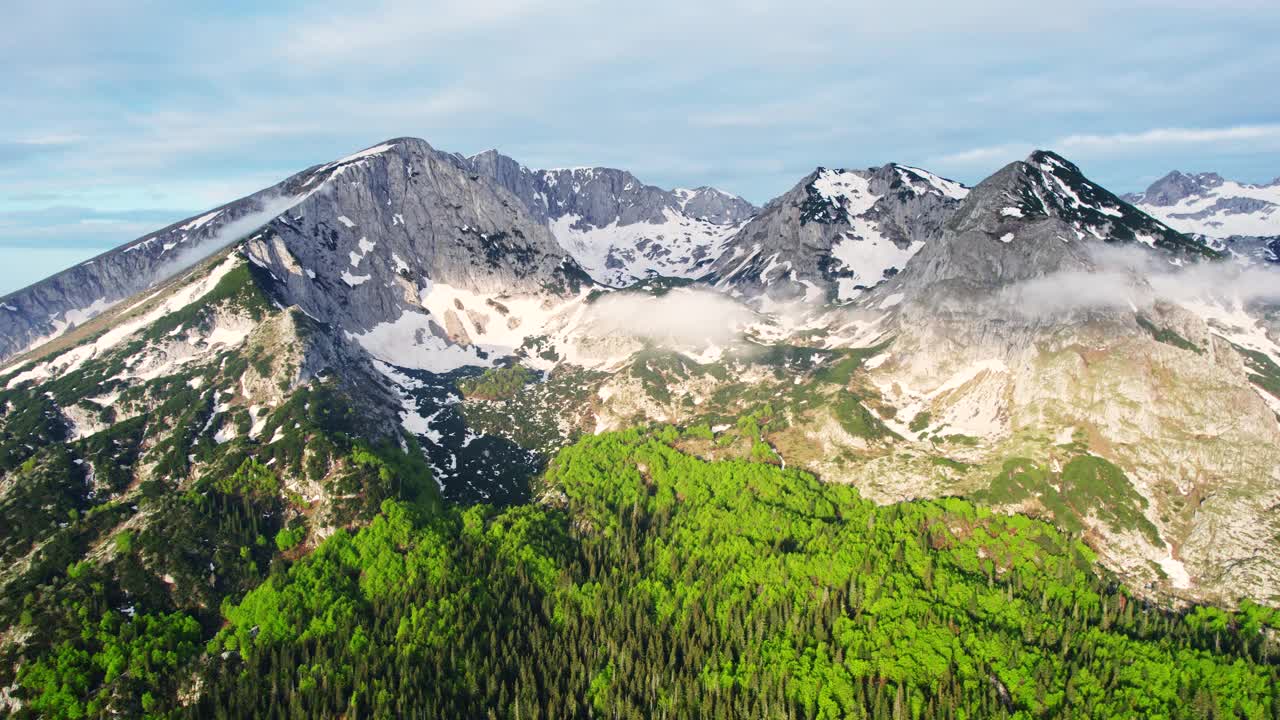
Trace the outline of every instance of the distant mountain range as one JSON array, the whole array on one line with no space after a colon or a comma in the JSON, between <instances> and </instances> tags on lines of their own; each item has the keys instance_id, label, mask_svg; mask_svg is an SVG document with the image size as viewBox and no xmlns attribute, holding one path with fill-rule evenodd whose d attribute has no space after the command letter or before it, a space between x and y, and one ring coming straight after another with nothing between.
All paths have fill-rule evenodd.
<instances>
[{"instance_id":1,"label":"distant mountain range","mask_svg":"<svg viewBox=\"0 0 1280 720\"><path fill-rule=\"evenodd\" d=\"M1187 174L1174 170L1154 183L1145 192L1126 195L1125 200L1182 232L1210 238L1217 245L1242 258L1271 263L1280 262L1280 177L1265 186L1226 180L1216 173Z\"/></svg>"}]
</instances>

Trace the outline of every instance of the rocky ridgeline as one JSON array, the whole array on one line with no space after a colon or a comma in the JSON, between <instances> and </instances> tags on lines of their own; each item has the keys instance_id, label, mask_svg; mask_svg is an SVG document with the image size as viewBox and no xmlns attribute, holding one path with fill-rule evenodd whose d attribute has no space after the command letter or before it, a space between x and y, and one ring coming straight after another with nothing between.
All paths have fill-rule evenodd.
<instances>
[{"instance_id":1,"label":"rocky ridgeline","mask_svg":"<svg viewBox=\"0 0 1280 720\"><path fill-rule=\"evenodd\" d=\"M96 435L132 421L185 392L199 412L173 406L145 445L167 453L137 473L150 479L162 467L180 487L183 457L207 473L235 451L285 457L308 431L302 418L321 402L299 398L319 384L362 403L334 432L375 442L416 439L447 497L470 500L520 498L553 451L581 433L655 422L707 426L704 435L741 435L747 457L809 469L830 482L851 482L876 501L953 494L981 496L994 505L1047 516L1087 534L1109 563L1133 581L1195 597L1234 592L1265 598L1280 591L1276 524L1268 510L1280 497L1280 350L1264 310L1151 300L1147 271L1220 261L1220 244L1166 224L1096 184L1060 155L1038 151L970 189L921 169L894 164L862 170L819 169L761 209L716 189L662 190L612 169L531 170L494 151L468 158L435 150L423 140L398 138L295 175L279 185L154 234L7 297L0 311L0 353L12 358L40 338L84 326L11 367L5 389L33 401L1 419L16 458L35 445L16 434L45 417L86 444ZM340 452L309 477L337 505L361 495L341 482L348 460ZM526 367L502 396L460 390L486 368L517 362ZM1173 181L1135 200L1179 204L1216 180ZM199 253L220 253L216 272L206 264L161 287ZM1118 250L1143 260L1115 271L1099 253ZM714 452L735 456L728 440Z\"/></svg>"},{"instance_id":2,"label":"rocky ridgeline","mask_svg":"<svg viewBox=\"0 0 1280 720\"><path fill-rule=\"evenodd\" d=\"M720 287L747 298L763 297L775 300L848 301L901 270L916 252L938 236L944 222L967 192L962 186L917 169L894 165L862 170L816 170L783 195L767 204L730 242L724 253L710 268L708 279Z\"/></svg>"},{"instance_id":3,"label":"rocky ridgeline","mask_svg":"<svg viewBox=\"0 0 1280 720\"><path fill-rule=\"evenodd\" d=\"M1126 195L1125 199L1137 207L1183 232L1201 236L1216 247L1246 262L1280 263L1280 177L1267 184L1249 184L1228 180L1216 173L1189 174L1178 171L1173 171L1156 181L1144 192Z\"/></svg>"}]
</instances>

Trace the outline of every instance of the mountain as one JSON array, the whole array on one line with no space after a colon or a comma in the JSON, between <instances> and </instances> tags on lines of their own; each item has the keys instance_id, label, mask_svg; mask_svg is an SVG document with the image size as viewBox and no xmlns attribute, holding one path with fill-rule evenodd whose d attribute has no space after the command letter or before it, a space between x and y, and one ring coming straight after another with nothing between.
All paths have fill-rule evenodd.
<instances>
[{"instance_id":1,"label":"mountain","mask_svg":"<svg viewBox=\"0 0 1280 720\"><path fill-rule=\"evenodd\" d=\"M1155 294L1152 286L1180 282L1179 269L1218 263L1217 254L1200 239L1179 234L1086 179L1078 168L1057 155L1037 151L1024 162L1013 163L975 187L941 232L904 270L862 302L864 312L888 311L875 328L893 341L869 378L898 416L890 426L905 437L927 443L958 435L975 441L1000 478L980 494L1027 511L1047 514L1095 534L1095 547L1113 563L1152 583L1164 578L1178 586L1252 586L1266 596L1280 590L1278 568L1257 555L1280 530L1270 509L1280 497L1280 388L1253 367L1273 368L1280 352L1277 334L1225 296L1198 295L1188 286L1185 297ZM914 470L887 463L880 468L882 486L902 487ZM1086 470L1071 471L1081 461L1095 466ZM1195 272L1233 272L1229 267Z\"/></svg>"},{"instance_id":2,"label":"mountain","mask_svg":"<svg viewBox=\"0 0 1280 720\"><path fill-rule=\"evenodd\" d=\"M0 358L7 359L31 347L59 336L126 298L162 283L199 260L281 213L307 193L308 180L314 188L313 168L290 178L275 186L202 214L179 222L61 272L49 278L0 298Z\"/></svg>"},{"instance_id":3,"label":"mountain","mask_svg":"<svg viewBox=\"0 0 1280 720\"><path fill-rule=\"evenodd\" d=\"M422 140L398 138L293 177L280 187L300 189L275 218L256 217L234 236L234 251L213 267L202 265L209 277L150 287L144 292L11 365L11 389L30 381L78 374L97 378L90 368L126 366L91 393L61 396L63 407L85 402L90 415L98 411L93 397L111 397L105 386L123 387L215 360L220 352L243 347L265 321L220 304L244 295L288 311L283 330L272 330L272 343L296 347L287 367L264 366L256 380L295 389L317 376L329 376L355 395L366 392L371 400L360 408L378 437L398 434L403 389L387 381L387 372L449 372L465 366L486 367L502 357L553 352L546 327L580 303L592 281L560 248L547 226L531 216L518 200L451 154L437 152ZM458 465L454 449L470 447L474 439L461 432L431 446L440 464L435 475L442 484L452 471L467 477L477 469ZM273 391L264 398L242 391L251 422L236 432L256 437L259 415L287 401L288 393ZM201 305L197 323L170 323L163 338L148 327L184 303ZM9 297L21 307L25 297L56 294L62 287L61 275ZM482 443L471 449L476 463L503 469L510 459ZM316 361L306 351L318 338L323 352ZM440 433L414 416L429 438ZM219 427L210 419L204 433L216 435ZM531 470L522 465L514 471L523 480ZM524 344L532 336L540 338L537 350ZM141 342L129 338L136 332L151 336ZM144 239L117 252L126 256ZM215 243L205 242L201 249L216 250Z\"/></svg>"},{"instance_id":4,"label":"mountain","mask_svg":"<svg viewBox=\"0 0 1280 720\"><path fill-rule=\"evenodd\" d=\"M597 281L618 288L655 276L693 278L722 253L725 241L758 210L745 200L714 188L664 190L643 183L628 171L606 168L531 170L493 149L466 159L478 173L491 177L522 201L534 216L546 220L563 248Z\"/></svg>"},{"instance_id":5,"label":"mountain","mask_svg":"<svg viewBox=\"0 0 1280 720\"><path fill-rule=\"evenodd\" d=\"M1226 180L1216 173L1189 174L1173 171L1152 184L1145 192L1127 195L1125 199L1139 208L1182 232L1201 235L1212 239L1221 247L1242 259L1276 263L1280 261L1280 178L1269 184L1258 185Z\"/></svg>"},{"instance_id":6,"label":"mountain","mask_svg":"<svg viewBox=\"0 0 1280 720\"><path fill-rule=\"evenodd\" d=\"M1095 183L1066 158L1041 150L968 188L917 168L819 169L760 210L716 191L663 191L609 169L532 171L494 152L468 158L400 137L322 165L9 296L13 336L0 387L0 707L19 716L263 715L338 716L597 716L615 708L643 716L658 696L680 716L885 716L917 706L989 714L1129 713L1139 698L1148 714L1270 712L1277 673L1267 644L1280 625L1280 326L1265 301L1275 269L1228 262L1210 239L1181 233ZM624 250L672 218L718 228L651 240L676 254L628 257ZM97 278L85 295L67 277ZM1153 690L1149 677L1184 678Z\"/></svg>"},{"instance_id":7,"label":"mountain","mask_svg":"<svg viewBox=\"0 0 1280 720\"><path fill-rule=\"evenodd\" d=\"M926 297L925 286L969 285L988 290L1067 269L1084 269L1092 265L1092 250L1097 243L1161 250L1180 262L1217 256L1207 244L1177 232L1087 179L1075 165L1051 152L1037 151L1022 162L1011 163L983 182L950 216L942 233L947 241L923 246L921 257L910 265L910 272L888 284L882 295L903 289L922 301Z\"/></svg>"},{"instance_id":8,"label":"mountain","mask_svg":"<svg viewBox=\"0 0 1280 720\"><path fill-rule=\"evenodd\" d=\"M817 169L788 192L767 204L760 213L733 236L719 258L710 266L707 279L744 297L765 297L776 300L848 301L902 269L915 253L937 236L944 220L968 191L961 185L920 169L895 164L863 170Z\"/></svg>"},{"instance_id":9,"label":"mountain","mask_svg":"<svg viewBox=\"0 0 1280 720\"><path fill-rule=\"evenodd\" d=\"M366 331L378 324L397 320L418 290L415 284L424 277L472 291L503 287L518 290L539 287L566 258L547 229L520 204L491 182L476 177L454 156L437 152L420 139L399 138L293 176L275 186L147 236L0 299L0 358L8 358L40 342L52 339L125 298L158 285L205 256L265 226L254 238L251 257L275 273L289 301L352 332ZM365 285L373 267L397 280ZM477 253L485 260L474 264Z\"/></svg>"}]
</instances>

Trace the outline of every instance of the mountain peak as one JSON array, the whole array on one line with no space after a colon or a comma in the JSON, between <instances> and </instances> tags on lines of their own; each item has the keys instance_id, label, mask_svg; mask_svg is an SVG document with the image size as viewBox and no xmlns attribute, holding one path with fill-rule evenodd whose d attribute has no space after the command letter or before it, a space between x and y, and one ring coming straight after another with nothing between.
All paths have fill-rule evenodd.
<instances>
[{"instance_id":1,"label":"mountain peak","mask_svg":"<svg viewBox=\"0 0 1280 720\"><path fill-rule=\"evenodd\" d=\"M761 301L798 299L848 301L898 273L921 248L941 232L943 221L969 192L964 186L918 168L889 164L863 169L817 167L788 192L772 201L734 237L724 255L710 268L709 279L735 293Z\"/></svg>"},{"instance_id":2,"label":"mountain peak","mask_svg":"<svg viewBox=\"0 0 1280 720\"><path fill-rule=\"evenodd\" d=\"M1079 167L1055 151L1038 149L1031 153L1024 162L1027 164L1039 167L1044 170L1050 172L1057 170L1079 174L1082 174Z\"/></svg>"},{"instance_id":3,"label":"mountain peak","mask_svg":"<svg viewBox=\"0 0 1280 720\"><path fill-rule=\"evenodd\" d=\"M1175 205L1187 198L1220 186L1226 181L1218 174L1210 172L1191 174L1173 170L1150 185L1145 192L1125 197L1136 204L1142 204L1160 207L1166 207Z\"/></svg>"},{"instance_id":4,"label":"mountain peak","mask_svg":"<svg viewBox=\"0 0 1280 720\"><path fill-rule=\"evenodd\" d=\"M1133 244L1184 257L1217 257L1217 253L1199 241L1175 231L1088 179L1074 163L1051 151L1035 151L1024 161L1012 162L975 187L948 222L945 231L883 292L892 293L909 286L908 296L929 297L924 289L942 283L980 293L1066 268L1084 268L1096 244Z\"/></svg>"},{"instance_id":5,"label":"mountain peak","mask_svg":"<svg viewBox=\"0 0 1280 720\"><path fill-rule=\"evenodd\" d=\"M1247 262L1261 261L1269 263L1277 262L1271 239L1280 236L1280 177L1269 184L1254 184L1225 179L1217 173L1209 172L1190 174L1175 170L1155 181L1146 191L1125 196L1126 200L1181 232L1205 236L1217 248Z\"/></svg>"}]
</instances>

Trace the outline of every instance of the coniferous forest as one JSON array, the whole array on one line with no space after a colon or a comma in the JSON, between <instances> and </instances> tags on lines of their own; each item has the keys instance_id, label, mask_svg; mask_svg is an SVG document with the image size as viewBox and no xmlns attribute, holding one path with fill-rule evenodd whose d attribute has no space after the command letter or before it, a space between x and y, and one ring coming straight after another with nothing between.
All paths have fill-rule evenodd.
<instances>
[{"instance_id":1,"label":"coniferous forest","mask_svg":"<svg viewBox=\"0 0 1280 720\"><path fill-rule=\"evenodd\" d=\"M557 455L530 504L506 508L445 506L426 493L384 501L373 522L355 531L338 530L308 554L272 561L261 582L242 594L231 592L211 617L183 612L122 614L106 607L110 589L91 581L73 602L82 630L22 667L17 683L31 700L19 716L69 718L102 716L320 718L324 717L553 718L1034 718L1043 717L1278 718L1276 612L1247 602L1232 612L1206 607L1175 611L1141 599L1105 576L1082 540L1025 516L995 514L960 499L877 505L860 498L854 486L823 484L801 472L743 460L705 462L677 449L685 439L674 429L589 436ZM251 508L252 481L223 488ZM252 524L231 502L220 512ZM292 540L283 529L275 542L284 551ZM240 470L241 482L263 474Z\"/></svg>"}]
</instances>

